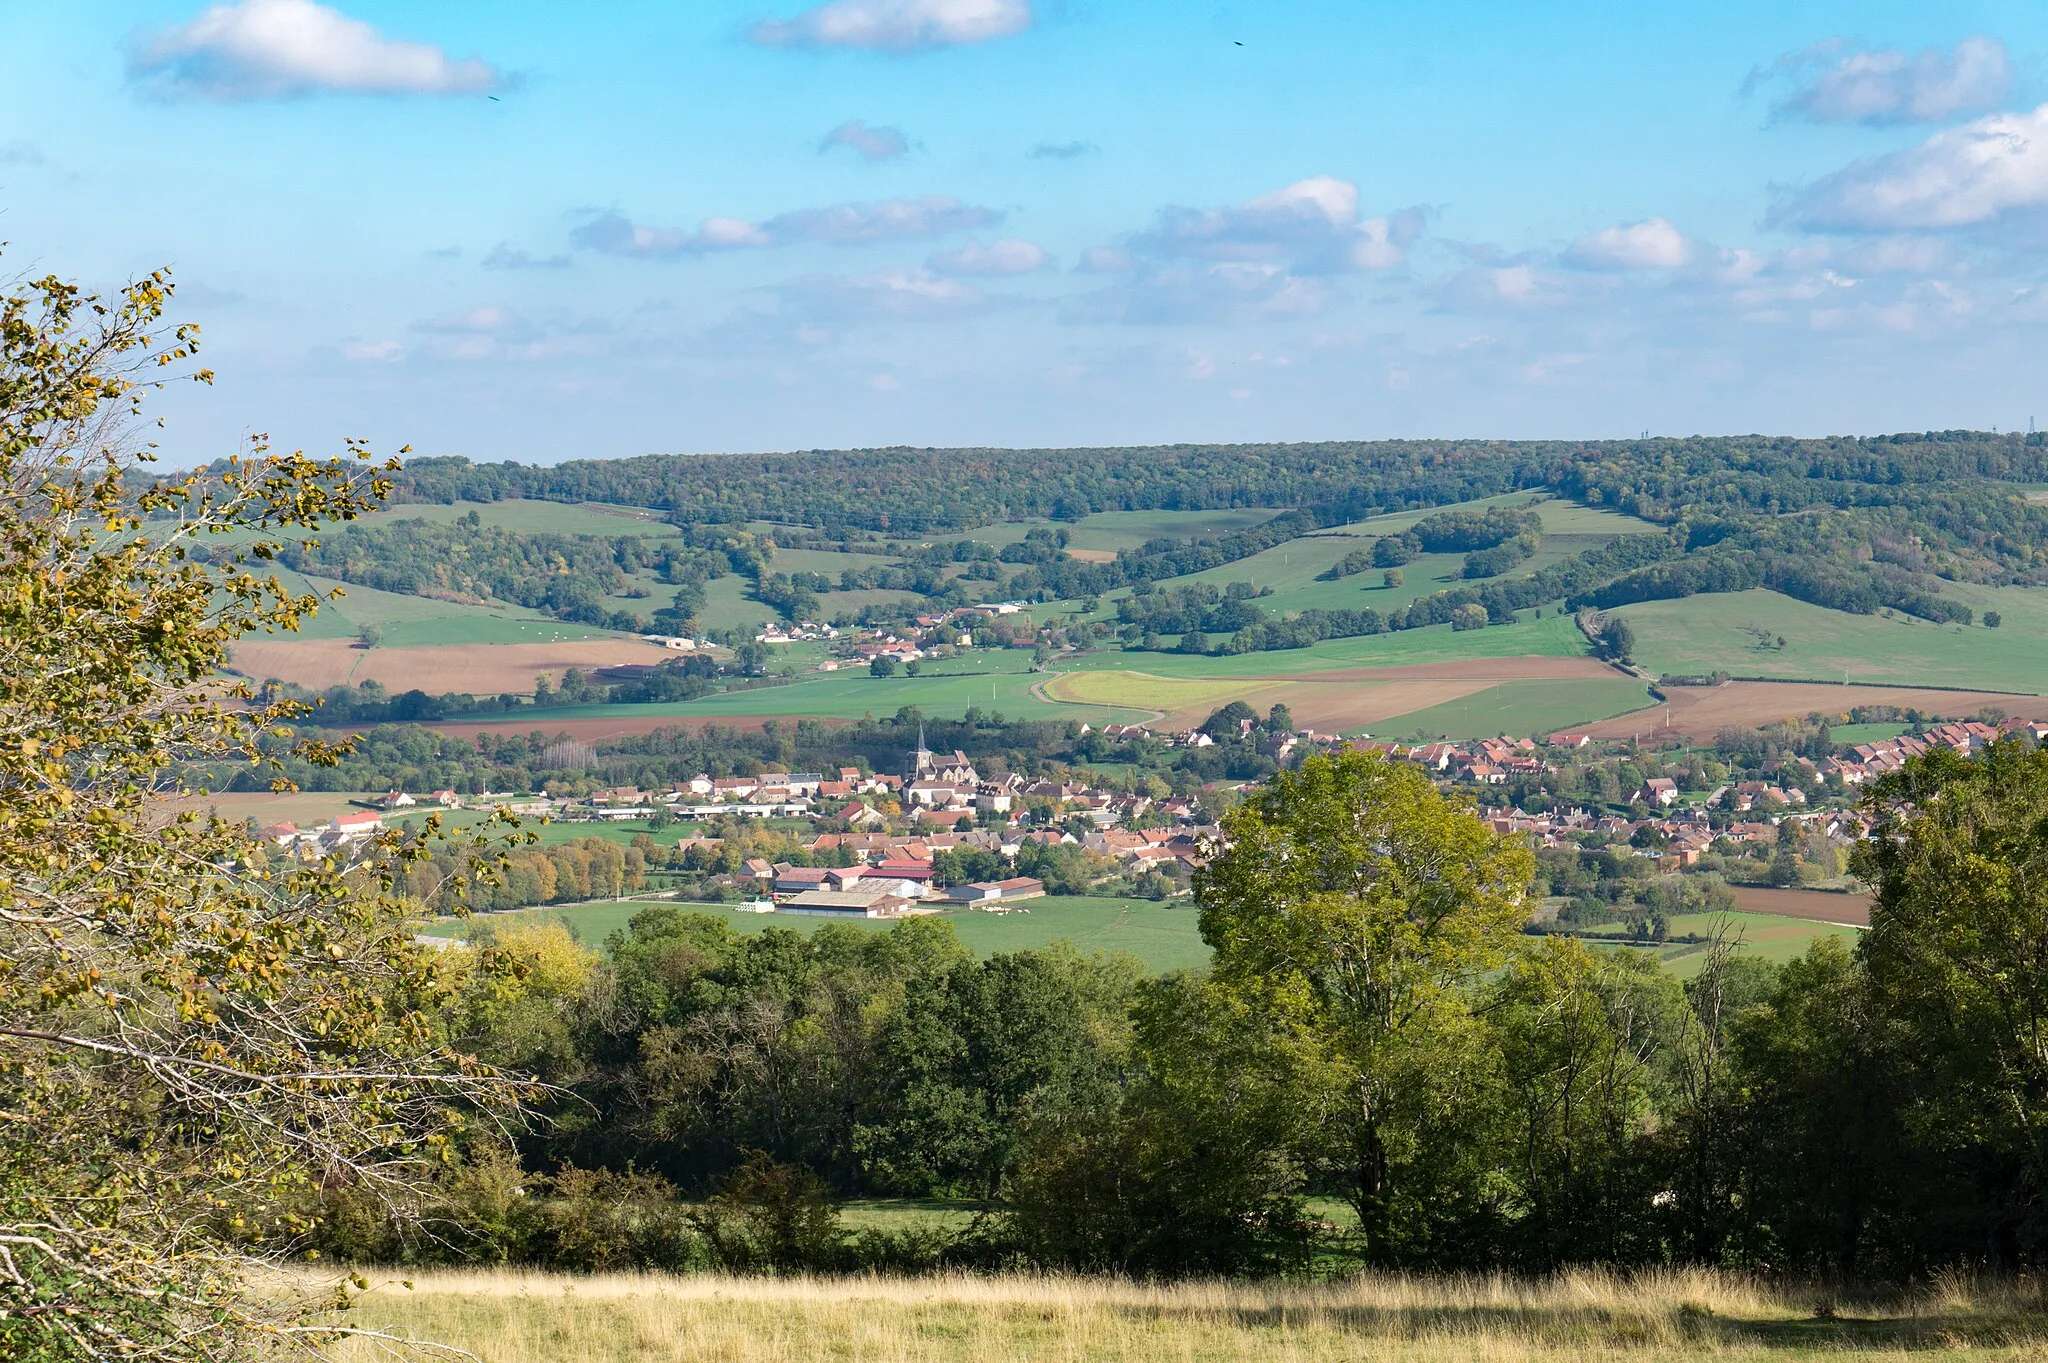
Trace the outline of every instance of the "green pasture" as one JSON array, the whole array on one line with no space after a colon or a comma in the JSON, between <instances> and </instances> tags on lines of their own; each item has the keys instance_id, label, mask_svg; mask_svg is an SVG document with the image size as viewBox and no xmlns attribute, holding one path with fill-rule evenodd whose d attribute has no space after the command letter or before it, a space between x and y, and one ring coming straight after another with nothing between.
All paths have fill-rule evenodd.
<instances>
[{"instance_id":1,"label":"green pasture","mask_svg":"<svg viewBox=\"0 0 2048 1363\"><path fill-rule=\"evenodd\" d=\"M405 504L390 506L364 519L372 525L385 520L418 519L448 525L474 512L483 524L529 533L612 536L631 534L662 538L678 536L679 530L665 522L663 511L592 503L571 503L540 500L508 499L489 503L459 502L452 504Z\"/></svg>"},{"instance_id":2,"label":"green pasture","mask_svg":"<svg viewBox=\"0 0 2048 1363\"><path fill-rule=\"evenodd\" d=\"M382 632L383 647L556 642L604 637L607 632L585 625L562 622L513 604L476 605L390 592L335 580L306 576L281 568L276 573L282 585L296 593L316 593L322 601L316 614L303 622L296 637L307 639L352 638L363 625L376 625ZM338 599L328 599L337 588L344 594Z\"/></svg>"},{"instance_id":3,"label":"green pasture","mask_svg":"<svg viewBox=\"0 0 2048 1363\"><path fill-rule=\"evenodd\" d=\"M1539 736L1646 707L1651 703L1645 683L1617 676L1613 680L1539 679L1506 682L1446 703L1372 724L1372 732L1378 737L1418 737L1458 739L1502 735Z\"/></svg>"},{"instance_id":4,"label":"green pasture","mask_svg":"<svg viewBox=\"0 0 2048 1363\"><path fill-rule=\"evenodd\" d=\"M1832 741L1838 744L1855 745L1882 741L1898 737L1908 731L1911 726L1901 723L1872 723L1831 726L1829 731Z\"/></svg>"},{"instance_id":5,"label":"green pasture","mask_svg":"<svg viewBox=\"0 0 2048 1363\"><path fill-rule=\"evenodd\" d=\"M1231 508L1204 510L1151 510L1096 513L1071 524L1042 519L997 522L958 533L930 537L934 543L970 539L1000 547L1023 541L1032 529L1068 530L1070 548L1109 551L1138 547L1147 541L1158 537L1193 538L1220 536L1269 521L1287 508Z\"/></svg>"},{"instance_id":6,"label":"green pasture","mask_svg":"<svg viewBox=\"0 0 2048 1363\"><path fill-rule=\"evenodd\" d=\"M1974 688L2040 694L2048 684L2048 589L1943 584L1943 591L1982 612L1988 608L2002 613L2002 627L1942 625L1889 613L1861 616L1832 611L1761 590L1640 603L1618 611L1635 629L1637 662L1658 673L1709 673L1721 669L1737 676Z\"/></svg>"},{"instance_id":7,"label":"green pasture","mask_svg":"<svg viewBox=\"0 0 2048 1363\"><path fill-rule=\"evenodd\" d=\"M1199 936L1196 913L1190 900L1171 901L1176 907L1145 900L1046 895L1004 915L965 909L945 914L965 946L979 957L1067 942L1083 952L1126 953L1138 958L1152 973L1198 968L1208 963L1209 949ZM561 921L586 943L599 946L613 932L623 929L635 914L655 905L647 900L606 901L476 916L471 922ZM898 920L738 912L721 906L677 902L672 907L718 916L739 932L756 933L778 927L808 935L829 923L867 931L888 931ZM460 919L433 922L424 931L433 936L465 937L470 926Z\"/></svg>"},{"instance_id":8,"label":"green pasture","mask_svg":"<svg viewBox=\"0 0 2048 1363\"><path fill-rule=\"evenodd\" d=\"M559 720L640 716L673 716L679 719L769 716L804 716L853 719L866 714L887 715L909 705L932 715L960 716L969 706L998 710L1010 718L1087 720L1095 723L1140 720L1144 712L1042 701L1031 694L1031 685L1046 678L1044 674L942 675L875 679L859 666L829 674L812 673L788 685L717 694L692 701L665 704L558 707L520 712L515 725L521 730Z\"/></svg>"},{"instance_id":9,"label":"green pasture","mask_svg":"<svg viewBox=\"0 0 2048 1363\"><path fill-rule=\"evenodd\" d=\"M1434 664L1481 658L1579 656L1586 652L1586 640L1569 616L1547 615L1512 625L1456 632L1448 624L1391 633L1325 641L1307 648L1212 656L1137 651L1096 653L1074 661L1074 668L1124 668L1173 678L1285 676L1372 667Z\"/></svg>"},{"instance_id":10,"label":"green pasture","mask_svg":"<svg viewBox=\"0 0 2048 1363\"><path fill-rule=\"evenodd\" d=\"M1715 914L1680 915L1670 920L1669 933L1672 937L1696 935L1707 939L1719 932L1735 942L1738 952L1780 965L1800 957L1817 940L1833 936L1852 946L1861 932L1854 928L1771 915L1731 912ZM1707 947L1698 944L1670 943L1650 948L1667 967L1682 978L1694 977L1706 963ZM1623 929L1618 926L1585 933L1585 939L1598 946L1626 946Z\"/></svg>"}]
</instances>

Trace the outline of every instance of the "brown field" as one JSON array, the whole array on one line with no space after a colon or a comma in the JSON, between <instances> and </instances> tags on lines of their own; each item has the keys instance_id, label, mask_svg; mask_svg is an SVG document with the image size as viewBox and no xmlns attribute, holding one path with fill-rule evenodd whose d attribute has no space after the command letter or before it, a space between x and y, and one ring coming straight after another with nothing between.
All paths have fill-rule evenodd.
<instances>
[{"instance_id":1,"label":"brown field","mask_svg":"<svg viewBox=\"0 0 2048 1363\"><path fill-rule=\"evenodd\" d=\"M203 815L210 812L230 821L252 818L260 825L289 821L304 827L318 826L352 809L351 800L370 797L366 794L349 792L234 792L186 796L160 802L155 808L167 819L188 809L198 811Z\"/></svg>"},{"instance_id":2,"label":"brown field","mask_svg":"<svg viewBox=\"0 0 2048 1363\"><path fill-rule=\"evenodd\" d=\"M1871 898L1867 893L1837 893L1824 891L1748 886L1732 886L1732 891L1740 911L1794 918L1846 926L1869 927Z\"/></svg>"},{"instance_id":3,"label":"brown field","mask_svg":"<svg viewBox=\"0 0 2048 1363\"><path fill-rule=\"evenodd\" d=\"M234 647L232 665L237 672L257 680L273 678L317 689L375 679L393 693L419 689L433 696L451 692L476 695L532 692L537 677L545 673L554 682L570 667L585 669L631 663L652 664L676 655L660 646L628 637L551 643L479 644L359 650L352 640L247 640Z\"/></svg>"},{"instance_id":4,"label":"brown field","mask_svg":"<svg viewBox=\"0 0 2048 1363\"><path fill-rule=\"evenodd\" d=\"M1065 551L1069 557L1084 563L1106 563L1115 561L1117 555L1115 550L1089 549L1078 549L1070 548Z\"/></svg>"},{"instance_id":5,"label":"brown field","mask_svg":"<svg viewBox=\"0 0 2048 1363\"><path fill-rule=\"evenodd\" d=\"M433 723L425 726L443 734L468 738L483 733L528 733L538 728L550 736L561 734L586 742L650 733L657 729L678 728L700 733L708 724L746 732L757 731L770 720L793 726L797 716L687 716L667 714L527 720L514 713L491 719ZM830 727L853 722L845 718L808 717Z\"/></svg>"},{"instance_id":6,"label":"brown field","mask_svg":"<svg viewBox=\"0 0 2048 1363\"><path fill-rule=\"evenodd\" d=\"M1756 727L1817 712L1837 716L1863 705L1886 705L1953 717L1970 717L1986 706L1996 706L2015 718L2048 718L2048 698L1992 692L1970 692L1920 688L1772 682L1732 682L1716 687L1668 687L1669 703L1585 726L1586 731L1601 739L1670 734L1693 740L1709 740L1724 726Z\"/></svg>"}]
</instances>

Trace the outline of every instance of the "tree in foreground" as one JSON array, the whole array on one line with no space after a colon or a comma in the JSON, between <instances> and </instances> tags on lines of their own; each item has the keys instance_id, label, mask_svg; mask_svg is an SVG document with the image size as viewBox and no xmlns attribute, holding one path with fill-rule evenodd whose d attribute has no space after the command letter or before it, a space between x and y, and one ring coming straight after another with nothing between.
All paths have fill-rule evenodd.
<instances>
[{"instance_id":1,"label":"tree in foreground","mask_svg":"<svg viewBox=\"0 0 2048 1363\"><path fill-rule=\"evenodd\" d=\"M1343 1190L1358 1212L1367 1254L1383 1263L1428 1256L1427 1228L1453 1209L1443 1203L1473 1186L1460 1164L1482 1153L1462 1126L1476 1118L1492 1059L1472 1004L1479 979L1507 961L1526 915L1534 861L1526 846L1493 833L1461 803L1438 792L1420 769L1366 753L1311 758L1296 772L1280 774L1223 819L1224 850L1195 877L1203 938L1214 948L1214 984L1274 1035L1274 1052L1298 1085L1301 1118L1296 1139L1307 1167Z\"/></svg>"},{"instance_id":2,"label":"tree in foreground","mask_svg":"<svg viewBox=\"0 0 2048 1363\"><path fill-rule=\"evenodd\" d=\"M352 444L349 456L321 461L255 450L201 475L152 483L136 430L141 398L172 378L209 378L191 367L195 336L162 322L170 285L157 274L104 301L47 277L0 296L0 734L0 1358L37 1359L232 1359L329 1336L305 1295L262 1280L242 1245L291 1243L314 1188L347 1187L401 1206L430 1169L452 1158L465 1126L511 1115L517 1090L440 1042L433 1016L444 991L434 957L416 941L414 907L392 888L424 841L388 838L348 856L303 862L258 850L242 825L210 817L180 784L181 763L235 757L261 764L295 712L220 674L234 640L252 631L290 630L317 605L263 572L279 541L374 506L388 472ZM300 754L332 761L334 749L302 741Z\"/></svg>"}]
</instances>

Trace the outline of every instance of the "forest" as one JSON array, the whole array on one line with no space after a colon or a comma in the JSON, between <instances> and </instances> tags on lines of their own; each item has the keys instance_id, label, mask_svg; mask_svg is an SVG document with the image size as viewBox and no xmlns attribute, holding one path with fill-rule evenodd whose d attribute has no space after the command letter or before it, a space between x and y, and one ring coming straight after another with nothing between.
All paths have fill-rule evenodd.
<instances>
[{"instance_id":1,"label":"forest","mask_svg":"<svg viewBox=\"0 0 2048 1363\"><path fill-rule=\"evenodd\" d=\"M677 539L559 535L417 521L345 528L317 548L286 550L288 566L391 591L516 602L575 621L622 629L696 630L704 583L732 571L750 579L755 600L792 622L821 614L828 591L898 590L918 598L896 612L949 609L978 599L1089 600L1227 566L1305 536L1374 517L1539 490L1656 523L1663 536L1626 536L1530 571L1542 527L1526 507L1436 511L1345 556L1329 578L1400 567L1418 553L1463 553L1462 582L1393 610L1325 608L1279 616L1231 601L1193 624L1204 651L1241 653L1459 621L1508 623L1517 611L1554 602L1569 610L1764 588L1852 615L1889 610L1939 623L1970 623L1972 608L1944 593L1945 582L2012 585L2048 582L2048 512L2014 486L2048 479L2048 448L2039 436L1933 432L1855 439L1805 440L1738 438L1610 442L1401 442L1043 451L824 451L786 455L659 456L539 467L434 459L415 460L395 482L397 499L445 503L516 498L602 501L665 513ZM1226 533L1157 537L1105 557L1076 558L1059 523L1106 511L1271 508L1270 519ZM895 560L826 574L777 568L776 547L855 547ZM633 571L645 569L679 588L672 603L644 617L615 603ZM999 548L969 538L920 539L1033 516L1055 521ZM1134 635L1189 633L1126 601Z\"/></svg>"}]
</instances>

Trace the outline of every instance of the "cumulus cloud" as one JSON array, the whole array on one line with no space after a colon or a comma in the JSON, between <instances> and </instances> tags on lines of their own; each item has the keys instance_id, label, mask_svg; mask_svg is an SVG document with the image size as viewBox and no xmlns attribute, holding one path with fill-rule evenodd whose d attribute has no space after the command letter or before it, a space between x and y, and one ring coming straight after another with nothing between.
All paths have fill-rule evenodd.
<instances>
[{"instance_id":1,"label":"cumulus cloud","mask_svg":"<svg viewBox=\"0 0 2048 1363\"><path fill-rule=\"evenodd\" d=\"M762 20L748 31L753 41L772 46L813 47L845 47L899 52L982 43L1022 33L1034 19L1030 0L830 0L786 20Z\"/></svg>"},{"instance_id":2,"label":"cumulus cloud","mask_svg":"<svg viewBox=\"0 0 2048 1363\"><path fill-rule=\"evenodd\" d=\"M845 121L821 139L819 149L821 153L840 147L848 148L870 162L901 158L908 151L908 141L900 130L890 127L871 127L859 119Z\"/></svg>"},{"instance_id":3,"label":"cumulus cloud","mask_svg":"<svg viewBox=\"0 0 2048 1363\"><path fill-rule=\"evenodd\" d=\"M1123 274L1124 280L1070 304L1065 315L1071 321L1242 324L1319 312L1339 295L1324 277L1362 271L1382 271L1404 264L1408 248L1420 234L1427 215L1418 208L1366 219L1360 215L1358 188L1350 181L1319 175L1237 205L1214 209L1171 207L1159 211L1152 226L1126 239L1122 249L1095 248L1083 254L1081 268L1086 272Z\"/></svg>"},{"instance_id":4,"label":"cumulus cloud","mask_svg":"<svg viewBox=\"0 0 2048 1363\"><path fill-rule=\"evenodd\" d=\"M405 346L396 340L386 339L373 341L349 343L343 347L343 357L354 363L396 363L405 357Z\"/></svg>"},{"instance_id":5,"label":"cumulus cloud","mask_svg":"<svg viewBox=\"0 0 2048 1363\"><path fill-rule=\"evenodd\" d=\"M570 257L564 254L538 258L524 250L510 247L508 243L501 242L492 249L481 262L482 268L517 270L547 270L567 268L571 263Z\"/></svg>"},{"instance_id":6,"label":"cumulus cloud","mask_svg":"<svg viewBox=\"0 0 2048 1363\"><path fill-rule=\"evenodd\" d=\"M1751 74L1746 89L1781 79L1793 82L1796 88L1774 106L1775 113L1825 123L1894 124L1937 121L1996 108L2011 84L2012 66L2003 44L1990 37L1971 37L1950 48L1930 48L1913 55L1898 49L1862 49L1841 38L1832 38L1780 58L1772 67Z\"/></svg>"},{"instance_id":7,"label":"cumulus cloud","mask_svg":"<svg viewBox=\"0 0 2048 1363\"><path fill-rule=\"evenodd\" d=\"M1917 146L1857 162L1781 199L1769 215L1774 225L1790 225L1818 231L1884 231L1958 228L1984 223L2007 214L2048 205L2048 104L2029 112L2001 113L1936 133Z\"/></svg>"},{"instance_id":8,"label":"cumulus cloud","mask_svg":"<svg viewBox=\"0 0 2048 1363\"><path fill-rule=\"evenodd\" d=\"M928 268L940 274L959 276L1015 276L1035 272L1049 264L1049 256L1041 247L1031 241L1015 238L1001 238L986 246L977 241L970 241L958 250L936 252L927 259Z\"/></svg>"},{"instance_id":9,"label":"cumulus cloud","mask_svg":"<svg viewBox=\"0 0 2048 1363\"><path fill-rule=\"evenodd\" d=\"M1297 271L1320 273L1386 269L1403 263L1406 248L1420 234L1425 214L1414 208L1387 216L1360 219L1357 185L1335 177L1321 176L1300 181L1232 208L1201 210L1173 207L1162 211L1154 228L1133 238L1134 248L1153 255L1229 261L1286 261Z\"/></svg>"},{"instance_id":10,"label":"cumulus cloud","mask_svg":"<svg viewBox=\"0 0 2048 1363\"><path fill-rule=\"evenodd\" d=\"M580 248L613 255L644 258L674 258L728 250L755 249L804 242L843 244L927 238L994 225L1003 217L1000 212L939 195L790 211L758 223L734 218L710 218L696 229L656 228L636 224L615 212L604 212L571 232L572 242Z\"/></svg>"},{"instance_id":11,"label":"cumulus cloud","mask_svg":"<svg viewBox=\"0 0 2048 1363\"><path fill-rule=\"evenodd\" d=\"M138 39L130 53L129 74L157 97L229 100L272 99L318 92L455 95L481 94L504 85L504 76L478 59L453 60L439 46L385 37L370 25L313 0L238 0L211 6L190 22Z\"/></svg>"},{"instance_id":12,"label":"cumulus cloud","mask_svg":"<svg viewBox=\"0 0 2048 1363\"><path fill-rule=\"evenodd\" d=\"M1689 263L1693 256L1693 245L1676 227L1663 217L1653 217L1636 223L1613 226L1579 237L1565 251L1566 262L1586 268L1630 270L1637 269L1677 269Z\"/></svg>"},{"instance_id":13,"label":"cumulus cloud","mask_svg":"<svg viewBox=\"0 0 2048 1363\"><path fill-rule=\"evenodd\" d=\"M1100 151L1094 143L1079 140L1062 143L1041 142L1035 145L1029 153L1030 159L1050 159L1065 160L1076 159Z\"/></svg>"},{"instance_id":14,"label":"cumulus cloud","mask_svg":"<svg viewBox=\"0 0 2048 1363\"><path fill-rule=\"evenodd\" d=\"M803 276L775 287L785 309L808 316L835 319L891 317L913 320L931 320L960 317L985 311L994 301L977 286L922 270L888 270L859 276L820 274Z\"/></svg>"}]
</instances>

